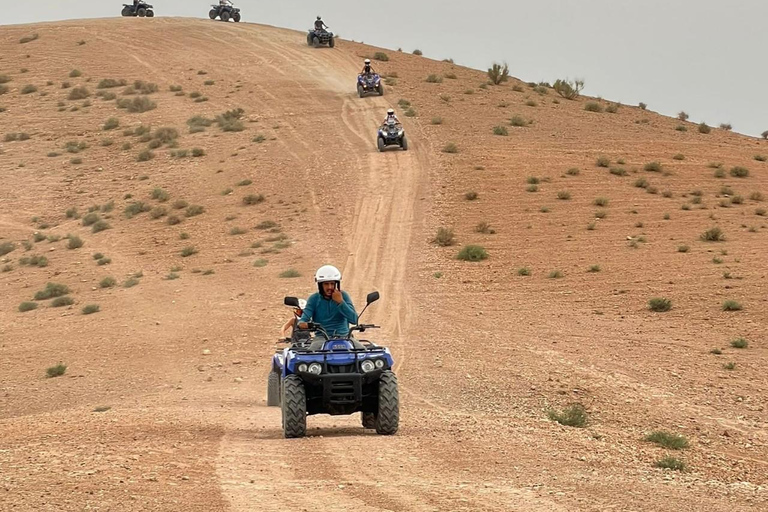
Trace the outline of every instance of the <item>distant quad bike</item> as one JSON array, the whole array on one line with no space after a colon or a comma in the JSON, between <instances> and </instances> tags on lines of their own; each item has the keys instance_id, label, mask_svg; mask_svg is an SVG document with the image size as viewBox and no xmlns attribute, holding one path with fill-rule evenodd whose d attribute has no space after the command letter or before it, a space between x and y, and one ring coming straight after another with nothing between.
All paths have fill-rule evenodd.
<instances>
[{"instance_id":1,"label":"distant quad bike","mask_svg":"<svg viewBox=\"0 0 768 512\"><path fill-rule=\"evenodd\" d=\"M378 129L377 146L380 152L391 146L398 146L405 151L408 149L408 144L403 126L392 119Z\"/></svg>"},{"instance_id":2,"label":"distant quad bike","mask_svg":"<svg viewBox=\"0 0 768 512\"><path fill-rule=\"evenodd\" d=\"M383 85L379 74L359 74L357 81L357 90L358 94L361 98L370 93L376 93L381 97L384 93Z\"/></svg>"},{"instance_id":3,"label":"distant quad bike","mask_svg":"<svg viewBox=\"0 0 768 512\"><path fill-rule=\"evenodd\" d=\"M308 46L318 47L327 45L328 47L333 48L335 45L335 41L333 33L326 30L319 30L309 29L307 37L307 42Z\"/></svg>"},{"instance_id":4,"label":"distant quad bike","mask_svg":"<svg viewBox=\"0 0 768 512\"><path fill-rule=\"evenodd\" d=\"M139 2L134 10L134 4L123 4L123 8L121 13L123 17L154 17L153 5L148 4L143 2Z\"/></svg>"},{"instance_id":5,"label":"distant quad bike","mask_svg":"<svg viewBox=\"0 0 768 512\"><path fill-rule=\"evenodd\" d=\"M274 355L268 381L268 405L280 405L282 412L282 425L285 438L297 438L306 436L307 416L317 414L350 415L360 412L363 429L375 429L379 435L394 435L399 428L399 398L397 378L392 370L393 360L389 350L364 340L360 341L364 348L356 349L350 339L352 332L362 332L379 326L360 324L352 327L347 338L329 337L319 325L310 323L308 328L324 338L321 349L315 351L305 338L290 339L291 346ZM380 297L378 291L367 295L366 308ZM286 297L284 303L289 306L298 307L298 298ZM300 331L299 336L305 336L307 331Z\"/></svg>"},{"instance_id":6,"label":"distant quad bike","mask_svg":"<svg viewBox=\"0 0 768 512\"><path fill-rule=\"evenodd\" d=\"M222 21L227 22L231 19L236 22L240 22L241 18L240 9L232 6L224 5L211 5L212 8L209 12L209 16L211 20L215 20L218 16Z\"/></svg>"}]
</instances>

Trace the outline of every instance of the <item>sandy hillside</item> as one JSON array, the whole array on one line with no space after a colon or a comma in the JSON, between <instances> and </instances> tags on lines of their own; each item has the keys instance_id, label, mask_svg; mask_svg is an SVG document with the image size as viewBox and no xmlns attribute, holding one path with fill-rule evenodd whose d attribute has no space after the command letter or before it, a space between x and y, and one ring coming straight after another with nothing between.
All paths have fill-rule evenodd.
<instances>
[{"instance_id":1,"label":"sandy hillside","mask_svg":"<svg viewBox=\"0 0 768 512\"><path fill-rule=\"evenodd\" d=\"M768 506L768 317L767 142L716 129L704 135L697 125L593 98L562 99L552 89L514 80L490 87L484 73L391 50L374 66L388 77L385 97L357 98L353 83L362 59L383 50L341 40L335 49L310 49L299 32L245 24L159 18L98 20L0 28L0 454L0 502L2 510L377 511L765 510ZM278 409L265 407L266 378L279 327L287 317L282 296L311 294L313 270L325 263L338 264L358 308L371 289L382 293L367 317L384 327L370 337L393 348L401 390L401 430L395 437L381 437L359 427L359 417L310 417L308 439L283 440ZM389 106L396 107L410 136L410 151L376 152L375 128ZM587 424L574 429L549 418L574 405L583 406ZM655 430L686 437L687 447L674 451L644 439ZM488 259L468 263L455 257L468 244L486 248ZM667 456L685 464L684 472L654 466ZM672 301L666 313L648 310L653 297ZM454 231L443 247L433 241L439 227ZM704 241L701 234L719 227L724 241ZM48 379L46 369L66 364L65 374ZM64 297L43 299L47 282ZM603 112L584 110L592 100Z\"/></svg>"}]
</instances>

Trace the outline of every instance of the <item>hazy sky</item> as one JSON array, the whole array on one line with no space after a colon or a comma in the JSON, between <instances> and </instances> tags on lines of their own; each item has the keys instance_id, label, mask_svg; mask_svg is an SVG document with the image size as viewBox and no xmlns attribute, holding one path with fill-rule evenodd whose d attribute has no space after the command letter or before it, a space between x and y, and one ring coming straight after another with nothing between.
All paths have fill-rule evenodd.
<instances>
[{"instance_id":1,"label":"hazy sky","mask_svg":"<svg viewBox=\"0 0 768 512\"><path fill-rule=\"evenodd\" d=\"M768 0L551 0L547 2L508 0L388 0L384 9L381 2L342 0L237 1L246 21L305 30L318 14L342 37L394 49L401 47L407 52L419 47L429 58L453 58L457 64L484 69L494 61L508 61L512 75L524 80L554 82L558 77L583 78L586 82L585 93L628 104L647 103L649 108L671 116L684 109L694 122L705 121L712 126L729 121L737 131L755 136L768 129L768 28ZM123 1L87 0L34 0L32 9L3 9L0 23L6 24L88 17L104 17L118 15ZM158 16L206 16L210 2L193 0L151 0Z\"/></svg>"}]
</instances>

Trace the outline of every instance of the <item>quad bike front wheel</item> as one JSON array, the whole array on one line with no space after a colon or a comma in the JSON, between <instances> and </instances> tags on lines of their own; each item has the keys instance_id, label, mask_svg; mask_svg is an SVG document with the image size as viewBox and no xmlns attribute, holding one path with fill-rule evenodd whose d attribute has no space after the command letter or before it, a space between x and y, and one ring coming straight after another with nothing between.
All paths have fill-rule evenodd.
<instances>
[{"instance_id":1,"label":"quad bike front wheel","mask_svg":"<svg viewBox=\"0 0 768 512\"><path fill-rule=\"evenodd\" d=\"M280 375L273 370L269 373L268 380L267 401L267 405L271 407L280 405Z\"/></svg>"},{"instance_id":2,"label":"quad bike front wheel","mask_svg":"<svg viewBox=\"0 0 768 512\"><path fill-rule=\"evenodd\" d=\"M213 9L209 11L209 17L211 20L215 20L218 15L218 11L215 9Z\"/></svg>"},{"instance_id":3,"label":"quad bike front wheel","mask_svg":"<svg viewBox=\"0 0 768 512\"><path fill-rule=\"evenodd\" d=\"M132 11L129 7L124 7L121 12L121 14L123 17L127 17L132 16L133 12Z\"/></svg>"},{"instance_id":4,"label":"quad bike front wheel","mask_svg":"<svg viewBox=\"0 0 768 512\"><path fill-rule=\"evenodd\" d=\"M330 37L328 44L330 48L334 48L335 44L335 39L332 35L332 37Z\"/></svg>"},{"instance_id":5,"label":"quad bike front wheel","mask_svg":"<svg viewBox=\"0 0 768 512\"><path fill-rule=\"evenodd\" d=\"M381 435L394 435L397 431L399 427L399 397L398 384L396 376L392 371L384 371L381 375L379 382L378 411L375 420L375 428L377 433Z\"/></svg>"},{"instance_id":6,"label":"quad bike front wheel","mask_svg":"<svg viewBox=\"0 0 768 512\"><path fill-rule=\"evenodd\" d=\"M320 45L320 40L319 38L315 36L312 41L313 45L314 48L318 48Z\"/></svg>"},{"instance_id":7,"label":"quad bike front wheel","mask_svg":"<svg viewBox=\"0 0 768 512\"><path fill-rule=\"evenodd\" d=\"M146 9L142 8L138 9L137 13L139 17L145 17L147 12Z\"/></svg>"},{"instance_id":8,"label":"quad bike front wheel","mask_svg":"<svg viewBox=\"0 0 768 512\"><path fill-rule=\"evenodd\" d=\"M154 11L152 10L147 10L146 13L146 17L154 17Z\"/></svg>"},{"instance_id":9,"label":"quad bike front wheel","mask_svg":"<svg viewBox=\"0 0 768 512\"><path fill-rule=\"evenodd\" d=\"M406 151L408 150L408 142L405 135L403 135L400 145L403 150Z\"/></svg>"},{"instance_id":10,"label":"quad bike front wheel","mask_svg":"<svg viewBox=\"0 0 768 512\"><path fill-rule=\"evenodd\" d=\"M299 377L295 375L289 375L284 379L282 391L282 416L284 435L285 438L297 438L306 436L306 392L303 383Z\"/></svg>"},{"instance_id":11,"label":"quad bike front wheel","mask_svg":"<svg viewBox=\"0 0 768 512\"><path fill-rule=\"evenodd\" d=\"M233 16L234 23L235 22L240 22L241 20L241 14L239 13L235 13Z\"/></svg>"},{"instance_id":12,"label":"quad bike front wheel","mask_svg":"<svg viewBox=\"0 0 768 512\"><path fill-rule=\"evenodd\" d=\"M229 12L225 11L222 11L220 15L220 17L221 21L226 22L228 22L230 18L230 16Z\"/></svg>"},{"instance_id":13,"label":"quad bike front wheel","mask_svg":"<svg viewBox=\"0 0 768 512\"><path fill-rule=\"evenodd\" d=\"M377 147L379 152L383 152L385 148L385 143L383 138L382 137L378 137L377 142Z\"/></svg>"},{"instance_id":14,"label":"quad bike front wheel","mask_svg":"<svg viewBox=\"0 0 768 512\"><path fill-rule=\"evenodd\" d=\"M379 96L383 96L384 94L384 88L382 84L379 84L377 90Z\"/></svg>"},{"instance_id":15,"label":"quad bike front wheel","mask_svg":"<svg viewBox=\"0 0 768 512\"><path fill-rule=\"evenodd\" d=\"M357 86L357 91L360 98L362 98L365 94L364 88L360 85Z\"/></svg>"}]
</instances>

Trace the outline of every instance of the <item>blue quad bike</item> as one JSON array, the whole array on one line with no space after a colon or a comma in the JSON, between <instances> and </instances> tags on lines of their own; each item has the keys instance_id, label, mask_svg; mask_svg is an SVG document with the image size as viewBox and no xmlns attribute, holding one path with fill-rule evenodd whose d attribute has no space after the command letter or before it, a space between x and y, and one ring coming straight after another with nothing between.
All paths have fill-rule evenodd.
<instances>
[{"instance_id":1,"label":"blue quad bike","mask_svg":"<svg viewBox=\"0 0 768 512\"><path fill-rule=\"evenodd\" d=\"M359 324L351 328L349 337L329 337L320 325L309 323L307 331L295 328L291 337L281 341L291 343L289 347L277 351L272 360L272 366L268 379L268 406L281 406L284 438L297 438L306 436L308 416L317 414L346 415L361 413L362 426L366 429L374 429L379 435L394 435L399 428L399 398L397 378L392 369L394 361L389 350L365 340L359 340L364 348L356 348L351 340L352 332L362 332L379 326L367 324ZM380 298L378 291L368 294L366 308ZM298 307L298 298L286 297L283 303L294 308ZM311 335L312 331L325 340L319 350Z\"/></svg>"},{"instance_id":2,"label":"blue quad bike","mask_svg":"<svg viewBox=\"0 0 768 512\"><path fill-rule=\"evenodd\" d=\"M380 74L359 74L357 81L357 91L360 98L362 98L370 93L376 93L380 96L383 96L384 92L383 84L381 82Z\"/></svg>"},{"instance_id":3,"label":"blue quad bike","mask_svg":"<svg viewBox=\"0 0 768 512\"><path fill-rule=\"evenodd\" d=\"M328 47L333 48L335 45L335 41L333 33L328 31L324 29L320 30L310 29L307 35L307 42L308 46L312 46L316 48L327 45Z\"/></svg>"},{"instance_id":4,"label":"blue quad bike","mask_svg":"<svg viewBox=\"0 0 768 512\"><path fill-rule=\"evenodd\" d=\"M389 120L379 128L377 136L377 147L380 152L391 146L399 146L403 151L407 151L408 147L408 143L403 126L393 120Z\"/></svg>"},{"instance_id":5,"label":"blue quad bike","mask_svg":"<svg viewBox=\"0 0 768 512\"><path fill-rule=\"evenodd\" d=\"M154 17L153 6L144 2L139 2L135 8L133 4L123 4L123 8L120 14L124 17Z\"/></svg>"}]
</instances>

